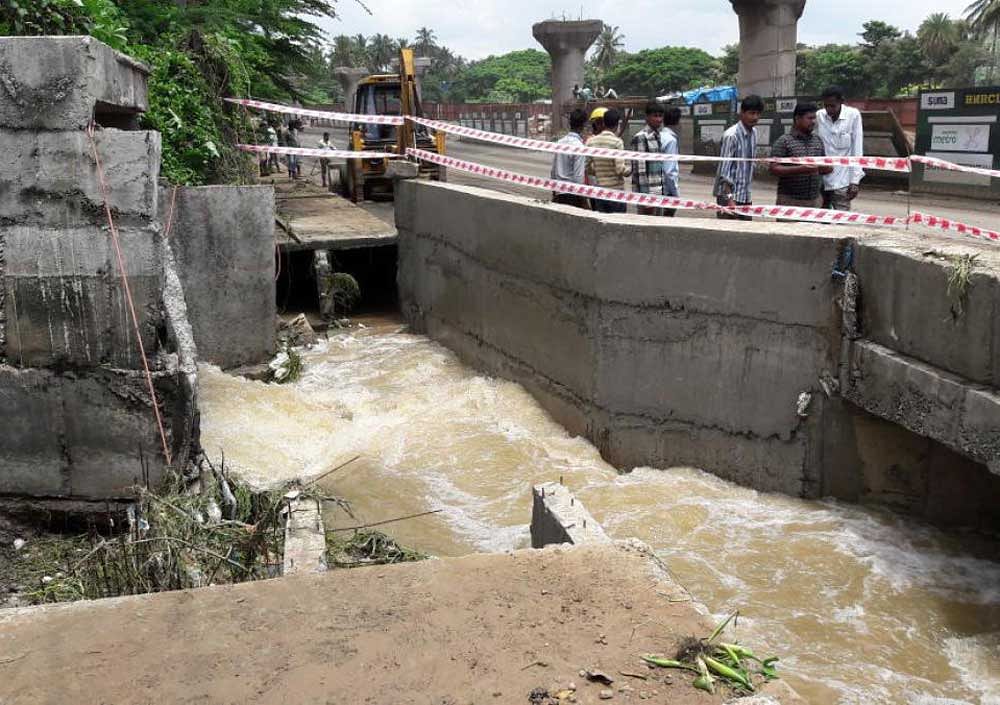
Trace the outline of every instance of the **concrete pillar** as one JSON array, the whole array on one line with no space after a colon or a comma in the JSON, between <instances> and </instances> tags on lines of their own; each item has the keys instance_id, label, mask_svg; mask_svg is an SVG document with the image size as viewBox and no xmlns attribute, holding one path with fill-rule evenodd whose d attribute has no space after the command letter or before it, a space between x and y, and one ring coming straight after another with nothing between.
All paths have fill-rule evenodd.
<instances>
[{"instance_id":1,"label":"concrete pillar","mask_svg":"<svg viewBox=\"0 0 1000 705\"><path fill-rule=\"evenodd\" d=\"M586 53L603 29L603 22L599 20L569 21L558 21L550 20L533 25L533 36L548 52L552 61L552 118L553 128L556 133L563 131L566 127L562 106L573 98L573 86L584 84L584 66Z\"/></svg>"},{"instance_id":2,"label":"concrete pillar","mask_svg":"<svg viewBox=\"0 0 1000 705\"><path fill-rule=\"evenodd\" d=\"M338 67L334 69L334 74L341 86L344 94L345 106L345 111L349 113L354 111L355 97L358 85L362 79L370 73L367 69L362 68L344 67Z\"/></svg>"},{"instance_id":3,"label":"concrete pillar","mask_svg":"<svg viewBox=\"0 0 1000 705\"><path fill-rule=\"evenodd\" d=\"M739 95L757 94L765 97L794 96L796 91L796 63L797 23L805 8L805 0L731 0L734 10L739 15L740 31Z\"/></svg>"}]
</instances>

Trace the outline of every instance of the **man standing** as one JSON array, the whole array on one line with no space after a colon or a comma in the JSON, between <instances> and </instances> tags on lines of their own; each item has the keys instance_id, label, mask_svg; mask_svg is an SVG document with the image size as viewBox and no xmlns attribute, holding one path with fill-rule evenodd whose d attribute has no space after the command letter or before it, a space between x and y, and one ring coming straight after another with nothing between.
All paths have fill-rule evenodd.
<instances>
[{"instance_id":1,"label":"man standing","mask_svg":"<svg viewBox=\"0 0 1000 705\"><path fill-rule=\"evenodd\" d=\"M656 101L649 101L645 107L646 125L632 138L631 147L632 151L658 154L663 152L663 145L665 138L663 126L664 116L664 107ZM632 180L634 192L661 196L665 195L665 167L664 162L633 160L632 165ZM662 208L645 206L638 206L638 214L643 215L662 215Z\"/></svg>"},{"instance_id":2,"label":"man standing","mask_svg":"<svg viewBox=\"0 0 1000 705\"><path fill-rule=\"evenodd\" d=\"M752 204L752 182L754 170L754 162L745 160L753 159L756 155L756 136L754 128L759 121L764 107L762 99L756 95L749 95L743 99L740 109L739 121L725 132L721 141L719 166L713 192L720 206L731 208L736 206ZM750 217L718 212L718 218L750 220Z\"/></svg>"},{"instance_id":3,"label":"man standing","mask_svg":"<svg viewBox=\"0 0 1000 705\"><path fill-rule=\"evenodd\" d=\"M679 138L677 132L681 117L681 109L675 106L666 109L664 116L664 136L662 152L669 155L679 156ZM679 197L679 162L675 159L663 162L664 180L664 195L676 198ZM663 212L666 217L675 217L676 209L665 208Z\"/></svg>"},{"instance_id":4,"label":"man standing","mask_svg":"<svg viewBox=\"0 0 1000 705\"><path fill-rule=\"evenodd\" d=\"M625 178L630 175L629 165L624 158L609 158L587 157L587 171L589 182L606 189L624 190ZM623 140L616 135L620 119L617 109L610 109L603 113L603 131L589 139L586 146L597 148L616 150L624 150ZM599 199L593 199L594 209L606 213L627 213L627 203Z\"/></svg>"},{"instance_id":5,"label":"man standing","mask_svg":"<svg viewBox=\"0 0 1000 705\"><path fill-rule=\"evenodd\" d=\"M558 153L554 158L550 177L555 180L581 184L585 183L586 156L580 154ZM583 110L578 108L573 110L569 117L570 131L556 144L578 147L585 146L582 135L588 120L587 113ZM553 193L553 202L590 210L590 200L581 195L562 193Z\"/></svg>"},{"instance_id":6,"label":"man standing","mask_svg":"<svg viewBox=\"0 0 1000 705\"><path fill-rule=\"evenodd\" d=\"M320 158L321 183L323 187L327 187L330 180L329 174L330 168L330 160L325 158ZM331 142L329 132L324 132L322 138L318 143L317 148L323 150L334 150L336 146Z\"/></svg>"},{"instance_id":7,"label":"man standing","mask_svg":"<svg viewBox=\"0 0 1000 705\"><path fill-rule=\"evenodd\" d=\"M777 205L817 208L821 207L822 175L831 173L832 168L828 166L799 165L772 163L769 168L771 173L778 177L777 196ZM778 138L772 147L771 156L776 158L791 157L820 157L825 155L823 142L815 132L817 117L817 108L813 103L797 104L793 114L793 126L790 132Z\"/></svg>"},{"instance_id":8,"label":"man standing","mask_svg":"<svg viewBox=\"0 0 1000 705\"><path fill-rule=\"evenodd\" d=\"M864 144L862 120L860 111L844 104L843 90L837 87L830 87L823 91L822 98L824 109L819 111L817 115L818 134L823 143L827 156L862 156L864 152ZM866 174L860 167L835 166L830 173L824 176L824 208L846 211L851 210L851 202L859 195L860 183Z\"/></svg>"}]
</instances>

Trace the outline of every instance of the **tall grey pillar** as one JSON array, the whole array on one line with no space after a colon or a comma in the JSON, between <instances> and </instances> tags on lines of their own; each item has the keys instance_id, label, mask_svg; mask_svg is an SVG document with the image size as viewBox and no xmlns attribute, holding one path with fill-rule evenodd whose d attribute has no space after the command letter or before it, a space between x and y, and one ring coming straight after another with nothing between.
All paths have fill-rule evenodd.
<instances>
[{"instance_id":1,"label":"tall grey pillar","mask_svg":"<svg viewBox=\"0 0 1000 705\"><path fill-rule=\"evenodd\" d=\"M797 23L804 10L806 0L731 0L733 8L739 17L740 31L740 62L738 87L741 95L755 94L767 97L794 96L796 92L796 65Z\"/></svg>"},{"instance_id":2,"label":"tall grey pillar","mask_svg":"<svg viewBox=\"0 0 1000 705\"><path fill-rule=\"evenodd\" d=\"M568 21L558 21L550 20L533 25L533 36L548 52L552 61L552 112L553 128L557 133L565 129L565 122L561 107L573 98L573 85L584 85L584 66L586 53L602 31L604 24L602 20Z\"/></svg>"},{"instance_id":3,"label":"tall grey pillar","mask_svg":"<svg viewBox=\"0 0 1000 705\"><path fill-rule=\"evenodd\" d=\"M362 68L344 67L338 67L334 69L334 74L341 86L344 94L346 112L350 113L354 112L355 97L358 85L362 79L370 73L367 69Z\"/></svg>"}]
</instances>

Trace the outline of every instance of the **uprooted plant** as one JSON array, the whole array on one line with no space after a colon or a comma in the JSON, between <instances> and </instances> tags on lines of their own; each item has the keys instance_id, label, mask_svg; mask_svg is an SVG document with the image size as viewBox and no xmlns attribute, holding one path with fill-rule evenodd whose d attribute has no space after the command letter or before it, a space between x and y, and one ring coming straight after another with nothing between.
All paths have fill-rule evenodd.
<instances>
[{"instance_id":1,"label":"uprooted plant","mask_svg":"<svg viewBox=\"0 0 1000 705\"><path fill-rule=\"evenodd\" d=\"M708 638L688 638L682 642L674 658L670 659L655 655L642 655L642 660L649 664L660 667L690 671L697 674L693 682L694 687L714 694L716 682L720 682L739 695L748 695L756 691L760 684L779 678L774 665L779 659L775 657L760 659L748 648L735 643L725 643L719 639L730 623L736 624L739 612L733 612L717 626Z\"/></svg>"},{"instance_id":2,"label":"uprooted plant","mask_svg":"<svg viewBox=\"0 0 1000 705\"><path fill-rule=\"evenodd\" d=\"M964 315L968 302L968 296L973 271L977 263L978 254L961 254L959 255L945 255L950 264L948 276L948 284L947 293L952 302L952 314L955 321Z\"/></svg>"},{"instance_id":3,"label":"uprooted plant","mask_svg":"<svg viewBox=\"0 0 1000 705\"><path fill-rule=\"evenodd\" d=\"M426 554L401 546L394 539L383 533L373 529L362 529L347 535L334 531L328 531L326 535L327 545L327 561L329 566L344 567L355 567L369 565L381 565L424 560L430 557Z\"/></svg>"}]
</instances>

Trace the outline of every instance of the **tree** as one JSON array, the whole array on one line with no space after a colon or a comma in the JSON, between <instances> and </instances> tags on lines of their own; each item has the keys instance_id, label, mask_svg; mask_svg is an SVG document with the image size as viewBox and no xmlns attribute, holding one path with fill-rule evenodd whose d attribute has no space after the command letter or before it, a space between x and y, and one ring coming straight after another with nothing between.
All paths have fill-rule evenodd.
<instances>
[{"instance_id":1,"label":"tree","mask_svg":"<svg viewBox=\"0 0 1000 705\"><path fill-rule=\"evenodd\" d=\"M620 32L618 27L605 24L595 43L593 58L594 64L601 74L606 76L613 67L621 54L624 47L624 36Z\"/></svg>"},{"instance_id":2,"label":"tree","mask_svg":"<svg viewBox=\"0 0 1000 705\"><path fill-rule=\"evenodd\" d=\"M397 52L397 46L395 41L387 35L383 34L375 34L369 41L367 50L368 68L374 73L379 73L387 70Z\"/></svg>"},{"instance_id":3,"label":"tree","mask_svg":"<svg viewBox=\"0 0 1000 705\"><path fill-rule=\"evenodd\" d=\"M357 59L355 40L347 35L339 35L334 38L333 47L329 57L329 62L333 68L342 67L355 67Z\"/></svg>"},{"instance_id":4,"label":"tree","mask_svg":"<svg viewBox=\"0 0 1000 705\"><path fill-rule=\"evenodd\" d=\"M421 27L417 31L414 44L419 56L432 56L432 50L437 48L436 36L434 31L426 27Z\"/></svg>"},{"instance_id":5,"label":"tree","mask_svg":"<svg viewBox=\"0 0 1000 705\"><path fill-rule=\"evenodd\" d=\"M858 48L850 45L827 45L819 47L801 47L797 54L797 94L817 96L829 86L838 85L850 96L854 97L867 95L870 84L864 58Z\"/></svg>"},{"instance_id":6,"label":"tree","mask_svg":"<svg viewBox=\"0 0 1000 705\"><path fill-rule=\"evenodd\" d=\"M899 38L903 33L896 27L881 21L874 20L866 22L862 25L863 32L860 35L863 41L862 46L863 50L871 51L876 49L883 44Z\"/></svg>"},{"instance_id":7,"label":"tree","mask_svg":"<svg viewBox=\"0 0 1000 705\"><path fill-rule=\"evenodd\" d=\"M550 82L551 66L549 55L543 51L528 49L497 56L491 56L471 64L457 75L452 87L452 96L454 100L474 102L481 102L489 100L490 95L502 79L509 79L503 86L510 90L517 85L517 92L523 95L531 95L536 99L551 96ZM511 80L518 80L523 83L512 84Z\"/></svg>"},{"instance_id":8,"label":"tree","mask_svg":"<svg viewBox=\"0 0 1000 705\"><path fill-rule=\"evenodd\" d=\"M1000 65L1000 0L976 0L966 8L966 19L972 31L979 37L987 37L992 35L992 51L993 59L988 80L993 81Z\"/></svg>"},{"instance_id":9,"label":"tree","mask_svg":"<svg viewBox=\"0 0 1000 705\"><path fill-rule=\"evenodd\" d=\"M607 84L614 87L622 95L633 95L654 96L701 86L711 82L719 68L718 62L703 50L684 47L665 47L658 49L644 50L637 53L624 55L605 78Z\"/></svg>"},{"instance_id":10,"label":"tree","mask_svg":"<svg viewBox=\"0 0 1000 705\"><path fill-rule=\"evenodd\" d=\"M924 53L931 62L936 65L943 64L957 48L959 37L958 29L947 13L933 13L922 22L916 34Z\"/></svg>"},{"instance_id":11,"label":"tree","mask_svg":"<svg viewBox=\"0 0 1000 705\"><path fill-rule=\"evenodd\" d=\"M723 54L719 60L719 71L718 82L724 84L735 84L738 79L740 60L740 46L733 44L723 47Z\"/></svg>"}]
</instances>

